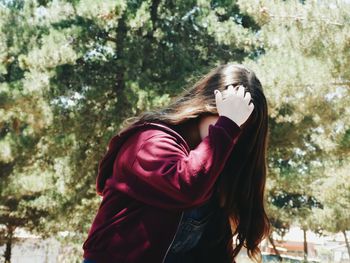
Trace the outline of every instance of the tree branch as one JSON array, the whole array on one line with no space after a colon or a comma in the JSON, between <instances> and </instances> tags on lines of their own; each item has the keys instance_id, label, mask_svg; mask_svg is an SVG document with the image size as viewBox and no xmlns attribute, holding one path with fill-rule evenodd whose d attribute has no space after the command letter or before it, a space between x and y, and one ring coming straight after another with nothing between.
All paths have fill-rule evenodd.
<instances>
[{"instance_id":1,"label":"tree branch","mask_svg":"<svg viewBox=\"0 0 350 263\"><path fill-rule=\"evenodd\" d=\"M260 9L260 13L262 13L267 16L268 16L271 18L283 20L286 19L291 19L297 21L307 20L308 21L324 22L327 24L339 26L344 26L344 24L337 22L332 21L326 18L315 19L311 19L306 17L295 15L275 15L271 13L267 10L268 9L264 7Z\"/></svg>"},{"instance_id":2,"label":"tree branch","mask_svg":"<svg viewBox=\"0 0 350 263\"><path fill-rule=\"evenodd\" d=\"M150 8L151 19L153 27L153 31L155 31L156 27L156 25L158 18L158 7L160 3L160 0L153 0L152 3L151 7Z\"/></svg>"}]
</instances>

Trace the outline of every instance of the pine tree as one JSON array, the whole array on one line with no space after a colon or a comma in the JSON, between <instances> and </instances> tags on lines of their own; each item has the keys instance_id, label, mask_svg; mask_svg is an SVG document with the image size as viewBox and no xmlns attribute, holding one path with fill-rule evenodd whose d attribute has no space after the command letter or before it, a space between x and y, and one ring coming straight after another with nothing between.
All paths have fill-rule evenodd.
<instances>
[{"instance_id":1,"label":"pine tree","mask_svg":"<svg viewBox=\"0 0 350 263\"><path fill-rule=\"evenodd\" d=\"M79 243L84 239L100 201L95 192L95 181L98 162L104 153L109 139L121 129L124 119L148 109L166 104L169 100L199 76L218 64L230 61L241 61L244 57L255 54L258 47L255 41L256 23L247 16L240 13L239 8L234 2L183 1L179 2L165 1L38 1L31 0L20 2L2 2L1 11L4 16L1 23L3 68L1 72L2 84L1 106L10 117L1 119L1 143L6 144L9 151L1 156L3 167L12 165L13 169L8 171L1 187L1 196L5 198L11 193L16 194L19 205L11 207L1 199L3 223L9 222L5 214L20 213L25 223L14 227L24 227L43 236L63 231L75 232L72 238ZM46 213L36 215L37 221L31 223L27 213L21 212L34 210ZM11 135L16 138L22 136L26 138L26 148L21 142L5 143ZM16 131L7 127L19 122L22 128ZM17 150L23 161L19 162L13 149ZM16 77L16 86L8 79ZM30 200L23 200L22 195L29 195ZM22 123L21 116L26 116ZM27 148L28 155L23 155Z\"/></svg>"},{"instance_id":2,"label":"pine tree","mask_svg":"<svg viewBox=\"0 0 350 263\"><path fill-rule=\"evenodd\" d=\"M350 4L345 1L234 1L173 1L169 0L103 1L84 0L66 1L1 1L0 2L0 161L0 224L5 225L5 231L0 233L2 243L12 239L14 228L21 227L44 236L68 230L74 242L82 244L100 201L95 192L95 182L98 162L105 152L109 139L122 128L124 119L155 107L162 106L214 66L231 61L245 64L256 72L263 85L269 105L269 131L267 203L271 220L278 232L282 235L295 223L306 229L315 227L311 223L315 209L324 207L330 211L328 199L321 198L314 186L319 178L329 178L325 171L333 159L346 163L350 155L350 114L349 110L350 74L350 25L348 17ZM322 190L326 191L329 184L324 183Z\"/></svg>"},{"instance_id":3,"label":"pine tree","mask_svg":"<svg viewBox=\"0 0 350 263\"><path fill-rule=\"evenodd\" d=\"M349 123L349 104L350 79L349 64L350 36L348 15L350 8L350 3L343 1L336 1L331 3L327 1L261 1L257 4L250 1L239 1L239 5L242 11L255 19L260 27L259 35L262 40L262 55L252 60L248 58L244 61L253 68L261 77L269 103L270 117L270 127L268 201L271 218L275 228L281 228L279 232L285 232L292 223L298 225L305 231L310 228L314 210L323 206L313 186L318 179L325 176L324 171L328 164L328 160L338 158L344 161L348 159L350 151L348 140L350 128Z\"/></svg>"}]
</instances>

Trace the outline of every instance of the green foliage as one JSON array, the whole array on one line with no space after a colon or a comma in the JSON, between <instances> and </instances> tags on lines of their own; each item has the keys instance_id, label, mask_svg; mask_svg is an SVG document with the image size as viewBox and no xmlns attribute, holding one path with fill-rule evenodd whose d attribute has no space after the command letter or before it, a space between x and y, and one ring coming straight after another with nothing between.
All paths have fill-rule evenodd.
<instances>
[{"instance_id":1,"label":"green foliage","mask_svg":"<svg viewBox=\"0 0 350 263\"><path fill-rule=\"evenodd\" d=\"M335 233L347 231L350 229L350 183L349 176L350 166L349 168L349 162L345 164L333 163L330 164L325 172L325 176L315 181L315 194L320 199L324 206L323 209L314 209L315 220L314 227L318 227L328 232Z\"/></svg>"},{"instance_id":2,"label":"green foliage","mask_svg":"<svg viewBox=\"0 0 350 263\"><path fill-rule=\"evenodd\" d=\"M350 5L344 2L330 3L326 1L306 1L302 4L298 1L260 1L257 6L248 1L239 1L242 12L254 17L260 27L259 34L262 44L264 54L252 60L248 58L243 61L256 71L262 80L269 103L270 117L269 173L268 194L270 217L277 228L281 225L288 228L292 223L307 228L312 227L313 211L317 208L319 203L323 204L321 198L315 194L314 183L321 177L326 176L324 170L327 166L326 161L332 159L341 159L345 161L349 156L349 148L346 142L346 132L349 128L349 83L350 76L348 69L349 53L344 51L349 49L349 29L350 25L347 14L350 9ZM293 202L295 196L302 197L306 200L310 198L314 199L315 203L303 202ZM278 203L274 202L281 194L284 198ZM325 185L322 191L328 191Z\"/></svg>"}]
</instances>

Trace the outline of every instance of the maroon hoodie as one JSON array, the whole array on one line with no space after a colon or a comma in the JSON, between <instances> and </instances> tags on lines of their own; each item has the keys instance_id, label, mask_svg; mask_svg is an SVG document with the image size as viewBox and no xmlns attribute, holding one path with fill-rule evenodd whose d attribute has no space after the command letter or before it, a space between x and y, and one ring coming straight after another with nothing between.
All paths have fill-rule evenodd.
<instances>
[{"instance_id":1,"label":"maroon hoodie","mask_svg":"<svg viewBox=\"0 0 350 263\"><path fill-rule=\"evenodd\" d=\"M228 117L220 116L214 125L209 125L209 134L192 151L180 134L165 124L153 122L146 122L134 125L110 140L107 153L100 162L97 180L97 191L103 198L84 245L84 258L96 260L98 263L109 262L137 263L146 262L161 263L164 259L176 232L183 211L204 204L212 195L214 185L241 132L240 127Z\"/></svg>"}]
</instances>

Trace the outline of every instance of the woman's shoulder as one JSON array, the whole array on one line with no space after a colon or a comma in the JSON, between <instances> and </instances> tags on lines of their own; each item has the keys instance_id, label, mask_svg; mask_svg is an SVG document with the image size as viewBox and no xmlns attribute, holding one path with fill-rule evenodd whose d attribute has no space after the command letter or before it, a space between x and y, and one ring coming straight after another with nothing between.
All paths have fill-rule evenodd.
<instances>
[{"instance_id":1,"label":"woman's shoulder","mask_svg":"<svg viewBox=\"0 0 350 263\"><path fill-rule=\"evenodd\" d=\"M111 138L108 144L107 151L99 162L99 168L97 182L97 192L101 195L104 188L105 183L108 178L113 172L113 167L114 163L121 164L126 164L130 163L134 160L136 155L145 144L145 142L149 142L148 145L155 142L161 142L167 140L180 145L182 149L187 149L186 145L181 138L175 131L165 124L161 123L144 122L131 125L124 129L116 135ZM157 147L165 147L165 145L161 143L156 143Z\"/></svg>"},{"instance_id":2,"label":"woman's shoulder","mask_svg":"<svg viewBox=\"0 0 350 263\"><path fill-rule=\"evenodd\" d=\"M119 136L123 137L123 135L127 135L129 132L130 137L131 141L134 141L129 143L135 143L136 141L142 143L151 140L162 140L162 138L165 138L173 140L180 144L186 145L186 143L182 136L175 130L173 126L165 123L157 122L144 122L132 126L125 130Z\"/></svg>"}]
</instances>

